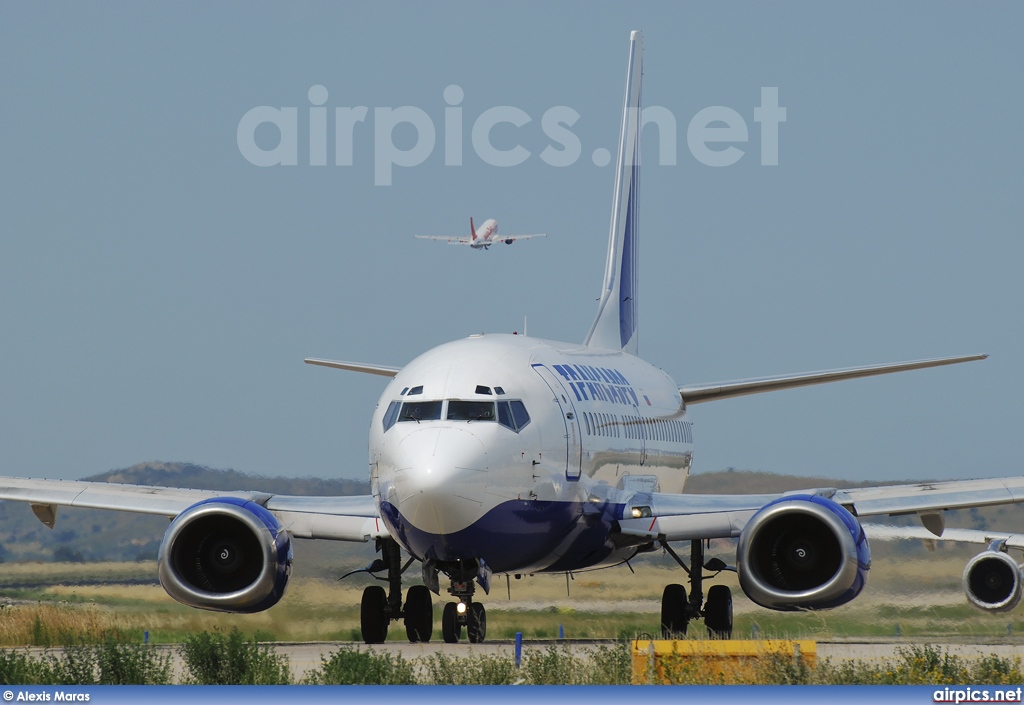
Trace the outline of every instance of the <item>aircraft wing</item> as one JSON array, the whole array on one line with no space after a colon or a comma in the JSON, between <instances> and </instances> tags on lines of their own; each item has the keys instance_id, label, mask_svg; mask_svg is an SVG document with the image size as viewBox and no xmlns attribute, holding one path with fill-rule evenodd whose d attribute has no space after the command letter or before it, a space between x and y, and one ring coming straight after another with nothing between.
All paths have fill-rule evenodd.
<instances>
[{"instance_id":1,"label":"aircraft wing","mask_svg":"<svg viewBox=\"0 0 1024 705\"><path fill-rule=\"evenodd\" d=\"M863 527L870 541L884 541L918 539L929 541L943 540L961 543L990 544L994 541L1004 542L1006 547L1024 550L1024 534L1018 534L994 531L950 528L945 530L940 538L924 527L911 526L907 527L870 523L864 523Z\"/></svg>"},{"instance_id":2,"label":"aircraft wing","mask_svg":"<svg viewBox=\"0 0 1024 705\"><path fill-rule=\"evenodd\" d=\"M859 517L887 515L892 516L914 514L919 515L931 538L940 537L944 540L963 540L955 529L947 538L941 513L946 510L991 506L1024 502L1024 476L992 479L963 480L844 489L818 488L776 494L754 495L712 495L655 493L634 495L626 505L624 516L640 514L639 518L626 518L619 521L621 534L641 539L674 541L738 537L749 520L768 502L790 495L817 495L829 498Z\"/></svg>"},{"instance_id":3,"label":"aircraft wing","mask_svg":"<svg viewBox=\"0 0 1024 705\"><path fill-rule=\"evenodd\" d=\"M471 245L472 241L470 237L448 236L415 235L416 238L421 239L444 241L451 245Z\"/></svg>"},{"instance_id":4,"label":"aircraft wing","mask_svg":"<svg viewBox=\"0 0 1024 705\"><path fill-rule=\"evenodd\" d=\"M125 511L166 516L172 518L199 501L220 497L236 497L257 503L269 510L293 536L300 538L359 541L388 536L388 531L380 520L375 499L372 495L321 497L278 495L263 492L203 490L97 482L0 477L0 500L12 500L29 502L35 515L51 529L55 524L58 507L64 506Z\"/></svg>"}]
</instances>

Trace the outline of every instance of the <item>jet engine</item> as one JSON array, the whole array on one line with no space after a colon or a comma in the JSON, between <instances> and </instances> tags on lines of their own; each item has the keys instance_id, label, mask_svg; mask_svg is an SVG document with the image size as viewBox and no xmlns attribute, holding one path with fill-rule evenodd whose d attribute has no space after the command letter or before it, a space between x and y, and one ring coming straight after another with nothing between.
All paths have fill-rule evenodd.
<instances>
[{"instance_id":1,"label":"jet engine","mask_svg":"<svg viewBox=\"0 0 1024 705\"><path fill-rule=\"evenodd\" d=\"M262 506L243 499L224 497L202 501L186 509L173 520L161 543L158 560L160 582L167 593L176 600L191 607L228 612L257 612L270 608L282 598L290 574L292 559L291 535L281 528L275 517Z\"/></svg>"},{"instance_id":2,"label":"jet engine","mask_svg":"<svg viewBox=\"0 0 1024 705\"><path fill-rule=\"evenodd\" d=\"M504 242L508 245L512 244L514 241L515 240L511 238L507 238Z\"/></svg>"},{"instance_id":3,"label":"jet engine","mask_svg":"<svg viewBox=\"0 0 1024 705\"><path fill-rule=\"evenodd\" d=\"M842 506L825 497L809 495L792 495L777 499L761 508L745 526L740 536L737 552L737 567L740 586L752 601L764 607L776 610L802 610L832 608L847 603L858 595L866 583L870 562L868 542L859 522Z\"/></svg>"},{"instance_id":4,"label":"jet engine","mask_svg":"<svg viewBox=\"0 0 1024 705\"><path fill-rule=\"evenodd\" d=\"M990 612L1003 612L1011 610L1020 602L1022 595L1022 569L1008 554L991 547L970 560L966 565L963 576L963 587L969 601L972 605Z\"/></svg>"}]
</instances>

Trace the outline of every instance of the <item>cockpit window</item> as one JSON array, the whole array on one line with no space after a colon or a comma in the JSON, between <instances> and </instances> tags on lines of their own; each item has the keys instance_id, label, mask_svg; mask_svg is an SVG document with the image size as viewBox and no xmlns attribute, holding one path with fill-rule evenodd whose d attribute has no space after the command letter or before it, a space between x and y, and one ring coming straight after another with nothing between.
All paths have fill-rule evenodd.
<instances>
[{"instance_id":1,"label":"cockpit window","mask_svg":"<svg viewBox=\"0 0 1024 705\"><path fill-rule=\"evenodd\" d=\"M392 401L388 407L383 418L383 428L385 432L393 426L397 419L399 410L402 404L400 401Z\"/></svg>"},{"instance_id":2,"label":"cockpit window","mask_svg":"<svg viewBox=\"0 0 1024 705\"><path fill-rule=\"evenodd\" d=\"M409 396L421 394L423 391L423 386L419 385L412 388L407 392Z\"/></svg>"},{"instance_id":3,"label":"cockpit window","mask_svg":"<svg viewBox=\"0 0 1024 705\"><path fill-rule=\"evenodd\" d=\"M515 427L511 417L509 406L507 401L500 401L497 403L498 419L499 424L515 431Z\"/></svg>"},{"instance_id":4,"label":"cockpit window","mask_svg":"<svg viewBox=\"0 0 1024 705\"><path fill-rule=\"evenodd\" d=\"M400 422L412 421L437 420L441 418L442 401L439 400L435 401L425 401L407 402L402 405L398 420Z\"/></svg>"},{"instance_id":5,"label":"cockpit window","mask_svg":"<svg viewBox=\"0 0 1024 705\"><path fill-rule=\"evenodd\" d=\"M510 402L509 402L511 409L517 432L523 429L526 425L530 423L530 417L522 401L515 400Z\"/></svg>"},{"instance_id":6,"label":"cockpit window","mask_svg":"<svg viewBox=\"0 0 1024 705\"><path fill-rule=\"evenodd\" d=\"M454 420L477 421L495 421L495 403L488 401L468 401L448 400L447 420Z\"/></svg>"},{"instance_id":7,"label":"cockpit window","mask_svg":"<svg viewBox=\"0 0 1024 705\"><path fill-rule=\"evenodd\" d=\"M530 418L522 401L516 400L511 401L497 401L498 423L518 433L521 430L530 422Z\"/></svg>"}]
</instances>

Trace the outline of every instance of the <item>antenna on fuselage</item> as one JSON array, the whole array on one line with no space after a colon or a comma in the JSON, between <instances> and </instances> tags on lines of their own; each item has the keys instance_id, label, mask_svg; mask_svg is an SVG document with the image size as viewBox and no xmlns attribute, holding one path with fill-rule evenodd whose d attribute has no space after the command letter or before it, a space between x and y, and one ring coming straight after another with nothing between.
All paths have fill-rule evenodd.
<instances>
[{"instance_id":1,"label":"antenna on fuselage","mask_svg":"<svg viewBox=\"0 0 1024 705\"><path fill-rule=\"evenodd\" d=\"M523 334L525 337L528 333L527 332L527 317L528 316L524 315L524 319Z\"/></svg>"}]
</instances>

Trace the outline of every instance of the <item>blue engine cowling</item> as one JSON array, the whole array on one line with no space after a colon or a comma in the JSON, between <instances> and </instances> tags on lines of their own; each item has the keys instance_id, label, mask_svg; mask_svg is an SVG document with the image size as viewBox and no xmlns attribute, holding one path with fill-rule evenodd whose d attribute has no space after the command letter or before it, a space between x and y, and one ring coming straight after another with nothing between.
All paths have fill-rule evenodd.
<instances>
[{"instance_id":1,"label":"blue engine cowling","mask_svg":"<svg viewBox=\"0 0 1024 705\"><path fill-rule=\"evenodd\" d=\"M290 534L282 529L274 516L262 506L240 498L224 497L201 501L182 512L172 522L161 543L158 560L160 582L167 593L176 600L189 606L216 611L251 613L265 610L276 604L282 597L291 571L292 551Z\"/></svg>"},{"instance_id":2,"label":"blue engine cowling","mask_svg":"<svg viewBox=\"0 0 1024 705\"><path fill-rule=\"evenodd\" d=\"M745 526L741 534L737 551L737 567L740 586L752 601L764 607L776 610L802 610L831 608L847 603L858 595L866 583L870 562L869 546L864 531L855 517L843 507L830 499L814 495L791 495L774 500L760 509Z\"/></svg>"}]
</instances>

